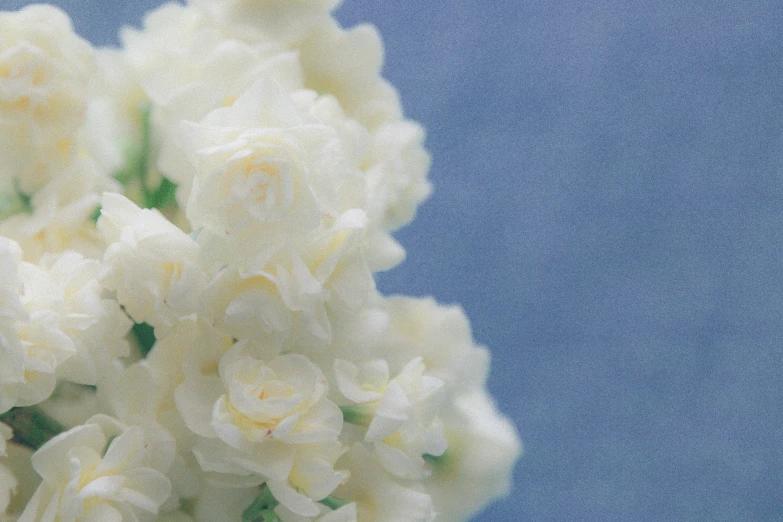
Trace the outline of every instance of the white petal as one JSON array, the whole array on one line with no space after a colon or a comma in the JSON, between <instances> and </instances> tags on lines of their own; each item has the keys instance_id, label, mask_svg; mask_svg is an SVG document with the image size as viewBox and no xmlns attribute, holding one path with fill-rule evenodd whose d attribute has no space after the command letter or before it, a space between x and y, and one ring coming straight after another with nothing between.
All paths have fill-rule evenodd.
<instances>
[{"instance_id":1,"label":"white petal","mask_svg":"<svg viewBox=\"0 0 783 522\"><path fill-rule=\"evenodd\" d=\"M320 510L316 502L310 498L297 492L289 486L287 481L267 481L267 485L274 496L279 502L295 513L304 516L315 516L319 514Z\"/></svg>"},{"instance_id":2,"label":"white petal","mask_svg":"<svg viewBox=\"0 0 783 522\"><path fill-rule=\"evenodd\" d=\"M342 430L343 418L342 412L338 406L328 400L323 400L310 408L298 421L295 428L292 433L285 437L285 441L293 444L321 442L336 439Z\"/></svg>"},{"instance_id":3,"label":"white petal","mask_svg":"<svg viewBox=\"0 0 783 522\"><path fill-rule=\"evenodd\" d=\"M212 414L214 405L224 391L222 383L218 377L214 376L191 377L177 387L174 395L176 406L188 428L196 434L206 437L217 437L212 425Z\"/></svg>"}]
</instances>

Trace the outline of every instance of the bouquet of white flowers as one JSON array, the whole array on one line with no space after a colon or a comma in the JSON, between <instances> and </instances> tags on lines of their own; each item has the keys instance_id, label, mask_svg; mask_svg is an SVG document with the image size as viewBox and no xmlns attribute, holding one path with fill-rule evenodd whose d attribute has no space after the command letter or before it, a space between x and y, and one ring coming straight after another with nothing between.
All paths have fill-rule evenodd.
<instances>
[{"instance_id":1,"label":"bouquet of white flowers","mask_svg":"<svg viewBox=\"0 0 783 522\"><path fill-rule=\"evenodd\" d=\"M423 129L403 117L396 91L380 76L382 46L374 27L341 28L330 14L338 0L190 0L187 5L168 3L147 16L143 30L124 29L121 49L97 49L76 35L66 14L49 5L32 5L17 12L0 12L0 473L0 521L264 521L303 522L463 520L509 489L511 469L521 450L516 429L495 408L486 390L488 350L475 345L463 311L424 299L380 295L372 273L396 266L406 254L390 233L409 222L430 189Z\"/></svg>"}]
</instances>

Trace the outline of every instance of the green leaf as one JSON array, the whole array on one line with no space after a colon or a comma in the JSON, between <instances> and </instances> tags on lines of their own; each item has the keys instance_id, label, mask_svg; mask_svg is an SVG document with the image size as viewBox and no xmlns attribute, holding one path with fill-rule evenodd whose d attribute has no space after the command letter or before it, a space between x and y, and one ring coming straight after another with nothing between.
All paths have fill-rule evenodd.
<instances>
[{"instance_id":1,"label":"green leaf","mask_svg":"<svg viewBox=\"0 0 783 522\"><path fill-rule=\"evenodd\" d=\"M15 182L15 188L17 196L21 204L23 211L27 213L32 213L33 211L32 203L31 202L32 196L26 194L19 188L18 183L18 179Z\"/></svg>"},{"instance_id":2,"label":"green leaf","mask_svg":"<svg viewBox=\"0 0 783 522\"><path fill-rule=\"evenodd\" d=\"M52 438L67 430L64 426L44 412L38 405L26 407L15 407L0 416L0 420L12 428L14 434L13 441L21 445L37 450Z\"/></svg>"},{"instance_id":3,"label":"green leaf","mask_svg":"<svg viewBox=\"0 0 783 522\"><path fill-rule=\"evenodd\" d=\"M257 519L257 522L282 522L282 519L276 514L274 510L270 509L261 512L259 519Z\"/></svg>"},{"instance_id":4,"label":"green leaf","mask_svg":"<svg viewBox=\"0 0 783 522\"><path fill-rule=\"evenodd\" d=\"M176 206L176 201L175 197L177 186L176 184L167 178L162 177L161 183L156 189L152 190L145 188L145 206L148 208L154 208L163 209L163 208Z\"/></svg>"},{"instance_id":5,"label":"green leaf","mask_svg":"<svg viewBox=\"0 0 783 522\"><path fill-rule=\"evenodd\" d=\"M373 412L365 405L358 404L360 405L354 405L340 406L345 422L363 426L369 426L373 416Z\"/></svg>"},{"instance_id":6,"label":"green leaf","mask_svg":"<svg viewBox=\"0 0 783 522\"><path fill-rule=\"evenodd\" d=\"M101 208L99 205L93 212L89 217L89 219L96 224L101 214Z\"/></svg>"},{"instance_id":7,"label":"green leaf","mask_svg":"<svg viewBox=\"0 0 783 522\"><path fill-rule=\"evenodd\" d=\"M33 210L31 199L32 197L23 192L19 187L18 180L14 180L14 187L13 192L9 192L0 194L0 221L13 215L23 213L32 214Z\"/></svg>"},{"instance_id":8,"label":"green leaf","mask_svg":"<svg viewBox=\"0 0 783 522\"><path fill-rule=\"evenodd\" d=\"M262 486L261 491L248 508L245 509L242 516L242 522L257 522L261 520L265 522L277 522L280 520L273 510L279 503L274 497L271 492L266 486Z\"/></svg>"},{"instance_id":9,"label":"green leaf","mask_svg":"<svg viewBox=\"0 0 783 522\"><path fill-rule=\"evenodd\" d=\"M442 460L443 459L443 455L439 456L435 456L430 454L423 454L422 457L425 461L431 464L436 464Z\"/></svg>"},{"instance_id":10,"label":"green leaf","mask_svg":"<svg viewBox=\"0 0 783 522\"><path fill-rule=\"evenodd\" d=\"M146 323L135 323L131 330L136 337L144 357L148 354L156 342L156 338L154 332L154 328L150 325Z\"/></svg>"},{"instance_id":11,"label":"green leaf","mask_svg":"<svg viewBox=\"0 0 783 522\"><path fill-rule=\"evenodd\" d=\"M25 211L24 206L17 193L4 193L0 195L0 220L3 220L11 216L21 213Z\"/></svg>"},{"instance_id":12,"label":"green leaf","mask_svg":"<svg viewBox=\"0 0 783 522\"><path fill-rule=\"evenodd\" d=\"M176 203L175 196L177 185L167 178L163 177L161 183L154 193L154 203L156 208L162 208L170 205Z\"/></svg>"}]
</instances>

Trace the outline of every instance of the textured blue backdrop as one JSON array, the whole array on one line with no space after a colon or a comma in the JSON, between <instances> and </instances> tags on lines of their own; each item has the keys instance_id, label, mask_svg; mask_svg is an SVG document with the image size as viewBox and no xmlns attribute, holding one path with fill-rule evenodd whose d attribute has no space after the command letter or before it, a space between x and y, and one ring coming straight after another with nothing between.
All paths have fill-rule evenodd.
<instances>
[{"instance_id":1,"label":"textured blue backdrop","mask_svg":"<svg viewBox=\"0 0 783 522\"><path fill-rule=\"evenodd\" d=\"M399 89L408 115L428 127L436 191L413 224L397 235L410 252L407 262L379 280L383 291L436 296L440 301L461 303L472 319L475 337L494 351L490 386L502 410L517 423L526 445L511 498L490 507L478 521L555 520L684 520L769 521L783 518L783 401L781 395L783 268L783 5L780 1L632 0L495 1L479 0L347 0L336 14L347 25L366 21L378 25L387 47L385 74ZM118 26L137 23L154 1L63 0L56 3L69 11L79 32L98 44L115 43ZM15 9L26 2L0 0L1 7Z\"/></svg>"}]
</instances>

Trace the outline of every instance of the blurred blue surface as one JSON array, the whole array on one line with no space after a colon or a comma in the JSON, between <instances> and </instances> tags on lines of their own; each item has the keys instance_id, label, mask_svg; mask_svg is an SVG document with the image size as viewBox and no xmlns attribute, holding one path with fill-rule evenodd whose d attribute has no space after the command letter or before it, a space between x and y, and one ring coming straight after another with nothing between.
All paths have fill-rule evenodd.
<instances>
[{"instance_id":1,"label":"blurred blue surface","mask_svg":"<svg viewBox=\"0 0 783 522\"><path fill-rule=\"evenodd\" d=\"M783 3L777 1L633 0L494 1L346 0L336 15L346 25L369 21L379 27L387 48L385 74L400 91L407 114L427 126L436 191L414 222L397 235L410 254L403 265L379 279L384 292L435 296L442 302L460 302L471 318L476 339L494 351L490 387L503 411L519 426L526 452L516 469L513 496L486 509L477 521L670 520L770 521L783 519L783 349ZM78 31L98 44L115 43L118 26L137 22L154 1L56 1L73 16ZM0 0L2 8L15 9L25 2Z\"/></svg>"}]
</instances>

